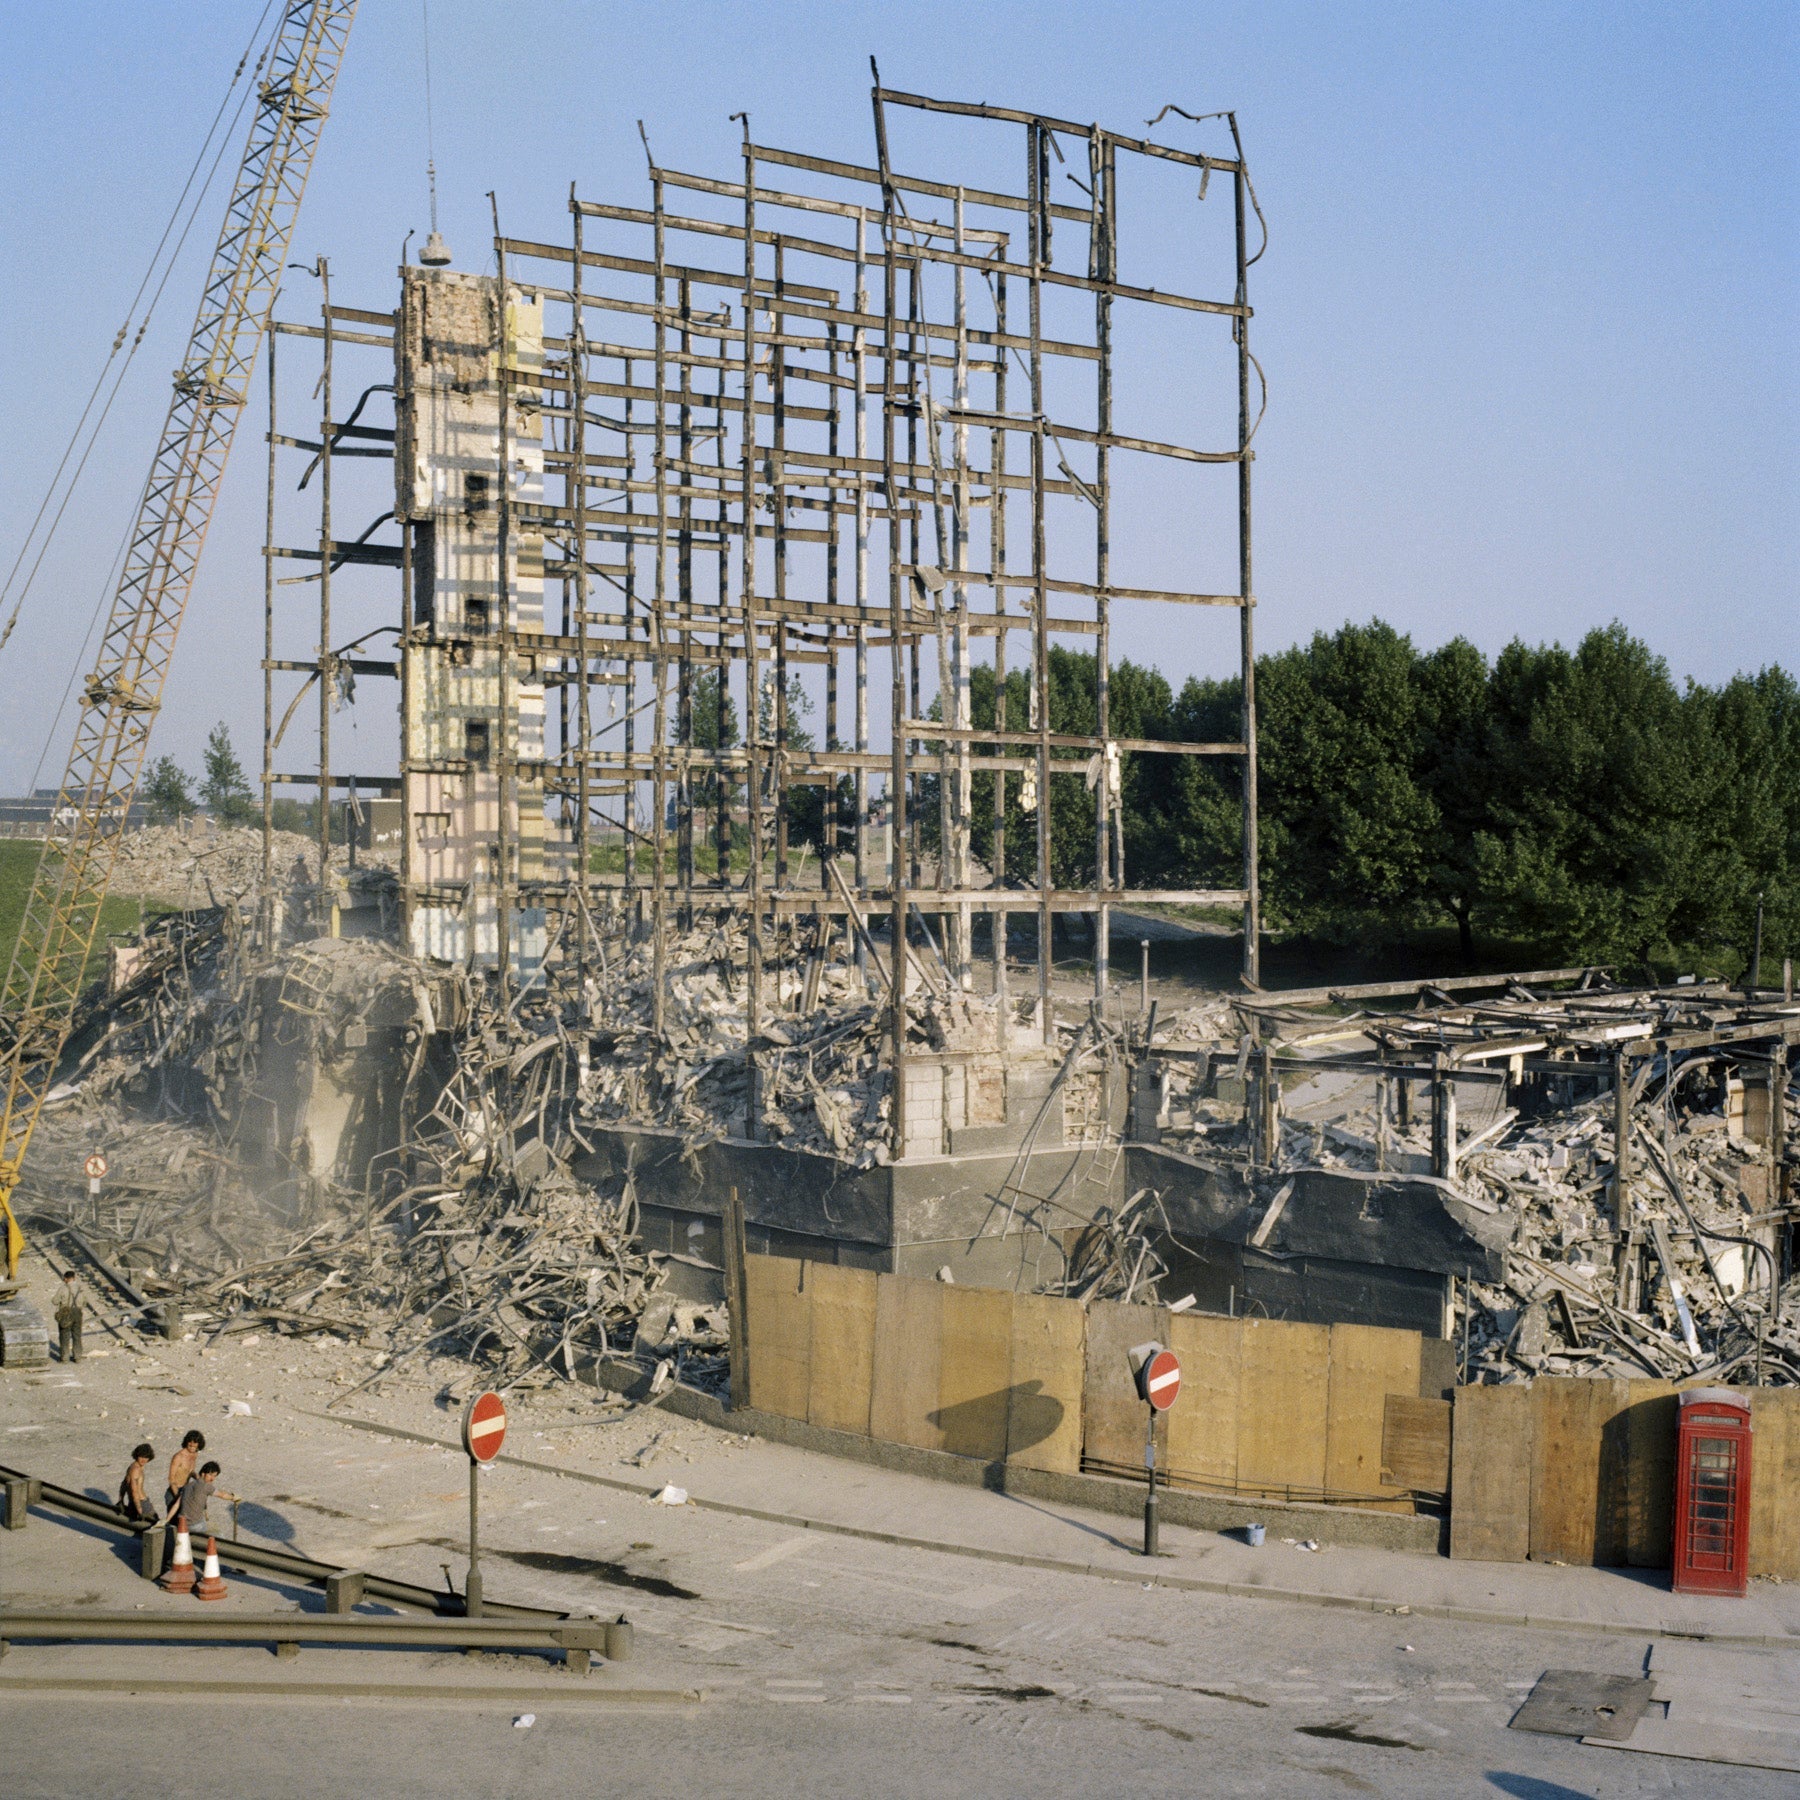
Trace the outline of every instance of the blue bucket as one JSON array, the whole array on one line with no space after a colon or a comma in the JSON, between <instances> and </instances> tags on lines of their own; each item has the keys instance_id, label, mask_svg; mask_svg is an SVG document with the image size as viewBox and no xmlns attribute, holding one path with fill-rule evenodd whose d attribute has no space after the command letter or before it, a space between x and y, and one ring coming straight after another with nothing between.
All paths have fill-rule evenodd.
<instances>
[{"instance_id":1,"label":"blue bucket","mask_svg":"<svg viewBox=\"0 0 1800 1800\"><path fill-rule=\"evenodd\" d=\"M1265 1536L1265 1526L1260 1523L1250 1523L1244 1529L1246 1542L1252 1547L1260 1547L1264 1544Z\"/></svg>"}]
</instances>

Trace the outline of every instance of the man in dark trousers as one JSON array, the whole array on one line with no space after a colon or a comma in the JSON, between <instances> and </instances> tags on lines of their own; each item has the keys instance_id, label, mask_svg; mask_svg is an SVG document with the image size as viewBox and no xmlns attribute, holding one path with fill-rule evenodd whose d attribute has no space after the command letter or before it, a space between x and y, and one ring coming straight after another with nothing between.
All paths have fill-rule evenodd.
<instances>
[{"instance_id":1,"label":"man in dark trousers","mask_svg":"<svg viewBox=\"0 0 1800 1800\"><path fill-rule=\"evenodd\" d=\"M118 1497L118 1510L127 1520L149 1524L157 1523L158 1515L145 1490L145 1475L156 1453L148 1442L137 1445L133 1452L132 1460L121 1482Z\"/></svg>"},{"instance_id":2,"label":"man in dark trousers","mask_svg":"<svg viewBox=\"0 0 1800 1800\"><path fill-rule=\"evenodd\" d=\"M83 1308L73 1271L63 1275L63 1285L54 1310L58 1328L60 1360L64 1363L79 1362L82 1357Z\"/></svg>"},{"instance_id":3,"label":"man in dark trousers","mask_svg":"<svg viewBox=\"0 0 1800 1800\"><path fill-rule=\"evenodd\" d=\"M200 1453L205 1447L205 1436L197 1430L190 1430L183 1436L181 1448L170 1460L165 1496L165 1509L173 1516L185 1488L193 1473Z\"/></svg>"}]
</instances>

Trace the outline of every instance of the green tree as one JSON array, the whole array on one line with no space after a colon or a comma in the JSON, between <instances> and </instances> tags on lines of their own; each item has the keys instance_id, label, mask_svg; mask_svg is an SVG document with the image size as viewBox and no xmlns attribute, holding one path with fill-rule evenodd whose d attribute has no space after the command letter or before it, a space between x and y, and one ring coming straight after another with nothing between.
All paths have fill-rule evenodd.
<instances>
[{"instance_id":1,"label":"green tree","mask_svg":"<svg viewBox=\"0 0 1800 1800\"><path fill-rule=\"evenodd\" d=\"M1617 624L1589 633L1575 652L1512 643L1499 656L1492 675L1487 740L1492 786L1486 822L1475 842L1489 914L1510 934L1539 942L1560 956L1635 965L1678 959L1677 942L1692 942L1710 909L1709 833L1701 821L1714 759L1706 740L1704 708L1685 705L1663 661Z\"/></svg>"},{"instance_id":2,"label":"green tree","mask_svg":"<svg viewBox=\"0 0 1800 1800\"><path fill-rule=\"evenodd\" d=\"M1259 809L1264 825L1264 886L1270 921L1329 941L1374 943L1398 937L1431 915L1426 883L1431 841L1439 823L1437 807L1417 776L1423 705L1415 676L1416 654L1409 640L1383 623L1352 625L1262 660L1259 666Z\"/></svg>"},{"instance_id":3,"label":"green tree","mask_svg":"<svg viewBox=\"0 0 1800 1800\"><path fill-rule=\"evenodd\" d=\"M1426 898L1455 921L1464 963L1474 962L1474 918L1483 892L1478 839L1488 823L1495 796L1489 740L1489 667L1480 650L1461 637L1416 660L1413 677L1418 706L1417 781L1436 813L1425 840L1424 884Z\"/></svg>"},{"instance_id":4,"label":"green tree","mask_svg":"<svg viewBox=\"0 0 1800 1800\"><path fill-rule=\"evenodd\" d=\"M249 824L259 815L242 767L232 746L227 726L220 721L209 735L204 759L205 771L199 797L216 819L225 824Z\"/></svg>"},{"instance_id":5,"label":"green tree","mask_svg":"<svg viewBox=\"0 0 1800 1800\"><path fill-rule=\"evenodd\" d=\"M159 758L151 767L142 784L141 795L150 823L154 825L173 824L198 810L190 779L168 755Z\"/></svg>"}]
</instances>

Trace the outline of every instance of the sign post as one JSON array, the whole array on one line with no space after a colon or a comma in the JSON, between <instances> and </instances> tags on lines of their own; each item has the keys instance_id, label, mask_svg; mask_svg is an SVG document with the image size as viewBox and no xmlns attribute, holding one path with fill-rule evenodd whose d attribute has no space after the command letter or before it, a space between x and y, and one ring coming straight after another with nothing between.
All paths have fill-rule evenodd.
<instances>
[{"instance_id":1,"label":"sign post","mask_svg":"<svg viewBox=\"0 0 1800 1800\"><path fill-rule=\"evenodd\" d=\"M1153 1558L1159 1554L1154 1431L1157 1415L1168 1410L1175 1403L1180 1387L1180 1367L1175 1355L1158 1343L1152 1342L1131 1348L1126 1354L1138 1395L1147 1405L1145 1460L1147 1487L1144 1514L1144 1556Z\"/></svg>"},{"instance_id":2,"label":"sign post","mask_svg":"<svg viewBox=\"0 0 1800 1800\"><path fill-rule=\"evenodd\" d=\"M469 1565L465 1585L465 1616L472 1619L483 1616L482 1580L478 1561L478 1469L496 1459L502 1449L507 1421L504 1403L498 1394L486 1390L469 1398L462 1419L462 1443L469 1460Z\"/></svg>"},{"instance_id":3,"label":"sign post","mask_svg":"<svg viewBox=\"0 0 1800 1800\"><path fill-rule=\"evenodd\" d=\"M84 1172L88 1178L90 1199L94 1203L96 1224L98 1220L98 1202L101 1191L101 1184L108 1171L108 1163L104 1154L97 1151L88 1155L84 1162Z\"/></svg>"}]
</instances>

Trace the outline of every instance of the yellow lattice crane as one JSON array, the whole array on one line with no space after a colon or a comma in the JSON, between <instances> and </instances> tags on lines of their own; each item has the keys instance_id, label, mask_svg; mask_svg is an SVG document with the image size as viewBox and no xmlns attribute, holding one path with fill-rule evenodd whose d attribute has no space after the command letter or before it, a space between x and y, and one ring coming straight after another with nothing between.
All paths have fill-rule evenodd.
<instances>
[{"instance_id":1,"label":"yellow lattice crane","mask_svg":"<svg viewBox=\"0 0 1800 1800\"><path fill-rule=\"evenodd\" d=\"M10 1205L37 1119L56 1072L87 971L101 910L236 427L245 404L356 8L355 0L286 0L258 68L255 111L184 359L179 369L95 665L84 680L74 741L7 974L4 992L4 1116L0 1126L0 1222L4 1227L7 1289L0 1291L0 1358L43 1332L42 1324L11 1291L24 1241Z\"/></svg>"}]
</instances>

